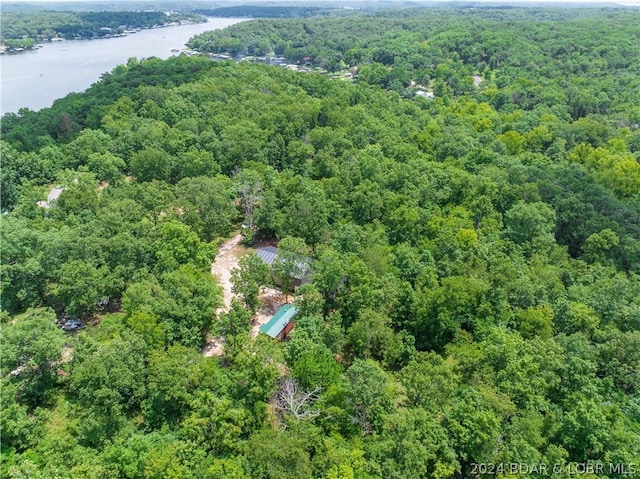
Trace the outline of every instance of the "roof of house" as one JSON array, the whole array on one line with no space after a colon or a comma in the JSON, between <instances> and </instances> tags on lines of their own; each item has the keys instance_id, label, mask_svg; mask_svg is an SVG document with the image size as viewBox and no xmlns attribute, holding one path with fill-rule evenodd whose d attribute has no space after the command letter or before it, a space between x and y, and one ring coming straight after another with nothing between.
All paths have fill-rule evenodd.
<instances>
[{"instance_id":1,"label":"roof of house","mask_svg":"<svg viewBox=\"0 0 640 479\"><path fill-rule=\"evenodd\" d=\"M258 249L256 253L258 257L262 259L264 263L271 267L275 261L278 254L278 248L273 246L267 246ZM310 269L310 266L313 261L312 258L300 256L300 260L297 263L298 269L301 273L301 277L293 276L297 279L303 280L307 275Z\"/></svg>"},{"instance_id":2,"label":"roof of house","mask_svg":"<svg viewBox=\"0 0 640 479\"><path fill-rule=\"evenodd\" d=\"M429 98L431 99L435 97L434 93L429 91L419 90L415 92L416 97L417 96L420 96L425 98Z\"/></svg>"},{"instance_id":3,"label":"roof of house","mask_svg":"<svg viewBox=\"0 0 640 479\"><path fill-rule=\"evenodd\" d=\"M45 208L49 208L53 202L58 200L61 194L64 190L64 188L58 187L54 187L49 191L46 201L39 201L35 203L40 207Z\"/></svg>"},{"instance_id":4,"label":"roof of house","mask_svg":"<svg viewBox=\"0 0 640 479\"><path fill-rule=\"evenodd\" d=\"M47 197L47 201L50 203L54 201L58 200L59 197L64 190L64 188L56 187L54 187L49 193Z\"/></svg>"},{"instance_id":5,"label":"roof of house","mask_svg":"<svg viewBox=\"0 0 640 479\"><path fill-rule=\"evenodd\" d=\"M297 313L297 308L290 304L284 304L278 311L268 322L260 326L260 331L268 335L273 338L276 338L290 322Z\"/></svg>"},{"instance_id":6,"label":"roof of house","mask_svg":"<svg viewBox=\"0 0 640 479\"><path fill-rule=\"evenodd\" d=\"M257 249L257 256L261 258L267 265L271 266L275 260L278 252L278 248L271 246L268 246Z\"/></svg>"}]
</instances>

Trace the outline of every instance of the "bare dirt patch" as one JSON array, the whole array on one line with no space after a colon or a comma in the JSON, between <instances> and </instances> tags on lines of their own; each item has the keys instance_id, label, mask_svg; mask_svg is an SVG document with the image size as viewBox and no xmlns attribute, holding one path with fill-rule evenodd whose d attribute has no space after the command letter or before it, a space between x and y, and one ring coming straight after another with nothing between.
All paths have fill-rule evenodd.
<instances>
[{"instance_id":1,"label":"bare dirt patch","mask_svg":"<svg viewBox=\"0 0 640 479\"><path fill-rule=\"evenodd\" d=\"M242 234L237 234L221 245L220 249L211 266L211 274L215 276L223 290L223 305L216 311L217 317L229 311L232 301L235 296L232 291L233 284L231 280L231 273L238 265L240 259L254 250L241 245ZM264 287L261 291L259 298L262 306L253 318L253 325L250 333L253 338L258 335L260 326L270 320L273 316L287 301L287 297L278 289ZM207 357L222 355L225 341L224 337L215 337L209 334L202 353Z\"/></svg>"},{"instance_id":2,"label":"bare dirt patch","mask_svg":"<svg viewBox=\"0 0 640 479\"><path fill-rule=\"evenodd\" d=\"M211 266L211 274L217 277L219 283L223 289L223 307L219 308L217 312L218 314L229 311L234 294L232 292L231 271L237 267L240 258L247 254L248 250L240 244L242 240L242 234L237 234L223 244L220 248L218 253Z\"/></svg>"},{"instance_id":3,"label":"bare dirt patch","mask_svg":"<svg viewBox=\"0 0 640 479\"><path fill-rule=\"evenodd\" d=\"M282 292L274 288L263 288L259 297L261 302L261 308L254 317L253 324L251 331L251 336L256 337L259 333L259 327L270 320L273 316L286 302L286 297Z\"/></svg>"},{"instance_id":4,"label":"bare dirt patch","mask_svg":"<svg viewBox=\"0 0 640 479\"><path fill-rule=\"evenodd\" d=\"M225 342L223 337L219 337L215 338L209 333L206 341L203 347L202 352L205 357L219 356L223 355L224 342Z\"/></svg>"},{"instance_id":5,"label":"bare dirt patch","mask_svg":"<svg viewBox=\"0 0 640 479\"><path fill-rule=\"evenodd\" d=\"M60 362L64 364L65 363L67 363L71 361L73 357L74 348L69 346L64 346L62 350L62 352Z\"/></svg>"},{"instance_id":6,"label":"bare dirt patch","mask_svg":"<svg viewBox=\"0 0 640 479\"><path fill-rule=\"evenodd\" d=\"M61 356L60 360L55 363L59 366L56 370L56 374L61 377L68 377L68 372L63 369L62 366L63 365L70 362L73 358L73 354L75 349L76 348L66 345L62 349Z\"/></svg>"},{"instance_id":7,"label":"bare dirt patch","mask_svg":"<svg viewBox=\"0 0 640 479\"><path fill-rule=\"evenodd\" d=\"M218 282L223 289L223 305L216 311L217 317L229 311L232 301L235 296L232 291L231 271L238 266L239 259L249 253L249 250L241 244L242 238L242 234L237 234L222 244L211 266L211 274L217 278ZM224 338L214 338L210 333L203 349L203 353L206 357L215 356L221 356L223 351Z\"/></svg>"}]
</instances>

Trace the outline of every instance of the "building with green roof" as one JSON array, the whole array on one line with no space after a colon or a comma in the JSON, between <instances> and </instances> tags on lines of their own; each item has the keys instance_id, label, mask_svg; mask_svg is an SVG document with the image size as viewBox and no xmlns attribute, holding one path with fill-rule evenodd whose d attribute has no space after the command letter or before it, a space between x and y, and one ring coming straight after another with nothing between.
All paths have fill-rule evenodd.
<instances>
[{"instance_id":1,"label":"building with green roof","mask_svg":"<svg viewBox=\"0 0 640 479\"><path fill-rule=\"evenodd\" d=\"M284 304L268 322L260 326L259 330L273 338L280 340L284 339L284 338L293 327L294 323L291 321L297 313L297 308L290 304Z\"/></svg>"}]
</instances>

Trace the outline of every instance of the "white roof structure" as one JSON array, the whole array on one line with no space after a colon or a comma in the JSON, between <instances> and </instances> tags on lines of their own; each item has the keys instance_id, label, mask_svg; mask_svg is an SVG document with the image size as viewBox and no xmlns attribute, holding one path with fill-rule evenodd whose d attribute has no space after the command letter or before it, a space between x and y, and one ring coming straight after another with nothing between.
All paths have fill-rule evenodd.
<instances>
[{"instance_id":1,"label":"white roof structure","mask_svg":"<svg viewBox=\"0 0 640 479\"><path fill-rule=\"evenodd\" d=\"M59 187L55 187L50 190L46 201L38 201L36 204L40 207L48 209L52 203L58 200L61 194L64 190L64 188Z\"/></svg>"},{"instance_id":2,"label":"white roof structure","mask_svg":"<svg viewBox=\"0 0 640 479\"><path fill-rule=\"evenodd\" d=\"M415 94L416 96L420 96L426 98L432 99L436 97L435 96L433 92L426 91L422 90L418 90Z\"/></svg>"},{"instance_id":3,"label":"white roof structure","mask_svg":"<svg viewBox=\"0 0 640 479\"><path fill-rule=\"evenodd\" d=\"M50 191L46 200L50 203L54 201L57 201L59 197L64 190L64 188L56 187Z\"/></svg>"}]
</instances>

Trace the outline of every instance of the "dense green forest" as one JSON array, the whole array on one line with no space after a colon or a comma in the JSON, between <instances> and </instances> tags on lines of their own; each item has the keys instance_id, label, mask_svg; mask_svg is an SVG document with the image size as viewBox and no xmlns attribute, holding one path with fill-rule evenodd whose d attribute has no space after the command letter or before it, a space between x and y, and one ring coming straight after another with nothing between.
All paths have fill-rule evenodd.
<instances>
[{"instance_id":1,"label":"dense green forest","mask_svg":"<svg viewBox=\"0 0 640 479\"><path fill-rule=\"evenodd\" d=\"M3 12L0 39L2 43L8 45L18 40L43 41L58 37L68 39L85 39L103 37L121 33L126 29L141 28L148 28L167 25L171 23L184 21L195 22L204 22L205 18L197 14L173 13L167 14L161 11L111 11L89 12L21 11L23 12Z\"/></svg>"},{"instance_id":2,"label":"dense green forest","mask_svg":"<svg viewBox=\"0 0 640 479\"><path fill-rule=\"evenodd\" d=\"M484 89L486 98L499 109L508 101L527 111L540 103L560 109L569 104L572 116L607 112L611 105L609 97L616 94L617 106L621 111L629 107L635 123L640 123L637 99L634 95L640 68L638 9L555 9L551 10L462 8L453 11L445 9L421 9L378 13L353 17L244 22L226 29L208 32L194 37L189 43L189 47L205 52L239 55L268 54L283 55L293 62L308 62L333 72L352 66L363 66L359 73L359 80L401 91L413 81L439 89L441 95L474 92L473 73L494 80L496 89Z\"/></svg>"},{"instance_id":3,"label":"dense green forest","mask_svg":"<svg viewBox=\"0 0 640 479\"><path fill-rule=\"evenodd\" d=\"M329 12L338 10L334 7L324 8L316 6L299 6L289 5L285 6L261 5L239 5L237 6L232 6L213 8L196 8L193 12L212 17L228 17L235 18L239 17L262 18L295 18L299 17L303 18L325 14Z\"/></svg>"},{"instance_id":4,"label":"dense green forest","mask_svg":"<svg viewBox=\"0 0 640 479\"><path fill-rule=\"evenodd\" d=\"M2 478L235 478L412 479L488 477L624 478L640 472L640 27L636 10L480 10L395 11L345 19L250 21L206 38L213 43L232 35L242 46L265 40L270 48L359 67L353 83L254 63L214 62L204 57L132 60L105 75L85 93L69 95L40 112L25 110L2 117L1 221L2 353L1 376ZM232 276L236 298L227 313L216 315L224 293L209 269L221 243L241 229L247 242L278 242L283 254L312 256L312 281L292 295L299 311L288 339L282 342L249 334L259 288L269 283L263 267L249 254ZM226 338L221 356L205 357L200 350L210 335ZM78 318L85 328L66 333L56 323L62 317ZM434 99L413 95L413 81L434 92ZM40 207L54 186L63 189L57 200Z\"/></svg>"}]
</instances>

